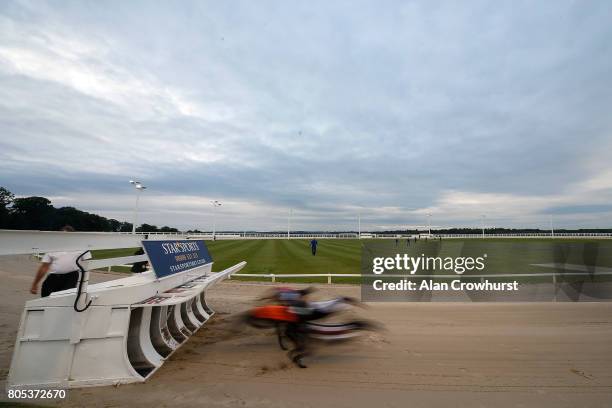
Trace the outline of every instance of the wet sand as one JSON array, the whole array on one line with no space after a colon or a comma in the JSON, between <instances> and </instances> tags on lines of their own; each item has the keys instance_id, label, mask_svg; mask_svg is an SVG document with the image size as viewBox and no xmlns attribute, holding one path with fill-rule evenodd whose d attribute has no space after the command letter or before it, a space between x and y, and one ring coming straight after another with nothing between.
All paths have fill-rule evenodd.
<instances>
[{"instance_id":1,"label":"wet sand","mask_svg":"<svg viewBox=\"0 0 612 408\"><path fill-rule=\"evenodd\" d=\"M269 288L269 284L226 281L209 291L208 300L218 314L172 356L147 383L69 390L66 401L53 401L51 405L113 407L117 406L294 407L440 407L457 406L480 407L612 407L612 303L373 303L359 315L380 321L386 326L386 331L369 334L353 342L331 346L319 345L308 362L308 369L294 367L277 345L273 333L254 329L236 330L231 316L249 308L256 297ZM33 296L27 292L37 265L27 257L0 257L0 372L3 390L23 302ZM318 297L342 294L359 297L359 287L319 285ZM113 275L93 273L92 281L115 279Z\"/></svg>"}]
</instances>

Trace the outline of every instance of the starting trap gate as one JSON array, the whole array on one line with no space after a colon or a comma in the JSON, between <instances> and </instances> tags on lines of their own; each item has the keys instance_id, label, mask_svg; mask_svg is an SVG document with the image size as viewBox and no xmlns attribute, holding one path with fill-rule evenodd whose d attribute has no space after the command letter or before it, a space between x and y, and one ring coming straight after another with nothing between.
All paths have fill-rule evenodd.
<instances>
[{"instance_id":1,"label":"starting trap gate","mask_svg":"<svg viewBox=\"0 0 612 408\"><path fill-rule=\"evenodd\" d=\"M77 262L82 273L77 288L53 293L48 297L26 301L19 328L7 383L10 388L28 388L37 387L60 388L107 385L145 381L192 335L214 314L206 302L206 289L246 266L244 261L220 272L211 273L212 260L203 240L177 240L161 241L147 240L142 242L146 254L105 260L93 260ZM115 265L149 260L152 270L120 279L88 285L88 271Z\"/></svg>"}]
</instances>

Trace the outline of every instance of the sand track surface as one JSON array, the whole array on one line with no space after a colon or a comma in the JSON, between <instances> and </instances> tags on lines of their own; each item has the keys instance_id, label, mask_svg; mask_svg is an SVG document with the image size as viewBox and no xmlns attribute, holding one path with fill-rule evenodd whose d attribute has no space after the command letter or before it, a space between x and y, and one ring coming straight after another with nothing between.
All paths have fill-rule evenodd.
<instances>
[{"instance_id":1,"label":"sand track surface","mask_svg":"<svg viewBox=\"0 0 612 408\"><path fill-rule=\"evenodd\" d=\"M53 401L52 405L76 407L84 406L117 407L123 406L284 407L612 407L612 303L379 303L353 313L384 323L385 331L368 334L355 341L332 346L318 344L306 370L295 367L278 347L272 331L239 328L234 323L234 316L252 306L255 298L265 292L270 285L227 281L209 291L209 302L218 314L187 342L147 383L71 390L65 401ZM34 297L27 292L37 265L27 257L0 257L0 372L3 390L21 311L25 300ZM359 296L359 287L320 285L316 296L322 298L339 295ZM117 276L94 273L93 281L113 279Z\"/></svg>"}]
</instances>

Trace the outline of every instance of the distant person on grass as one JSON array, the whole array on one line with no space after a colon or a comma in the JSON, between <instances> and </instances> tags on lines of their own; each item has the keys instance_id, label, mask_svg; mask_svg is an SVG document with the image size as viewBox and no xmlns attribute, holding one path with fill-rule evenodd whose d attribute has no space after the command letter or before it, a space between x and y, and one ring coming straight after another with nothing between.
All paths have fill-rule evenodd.
<instances>
[{"instance_id":1,"label":"distant person on grass","mask_svg":"<svg viewBox=\"0 0 612 408\"><path fill-rule=\"evenodd\" d=\"M77 258L82 254L82 251L74 252L54 252L46 253L43 257L35 278L30 289L30 293L35 294L38 292L38 285L43 278L46 277L41 287L41 297L47 297L52 293L68 289L75 288L77 285L79 275L76 263ZM67 225L61 229L65 232L70 232L75 231L73 227ZM82 259L91 259L91 254L89 251Z\"/></svg>"},{"instance_id":2,"label":"distant person on grass","mask_svg":"<svg viewBox=\"0 0 612 408\"><path fill-rule=\"evenodd\" d=\"M310 242L311 250L313 256L316 256L318 241L316 239L312 239Z\"/></svg>"}]
</instances>

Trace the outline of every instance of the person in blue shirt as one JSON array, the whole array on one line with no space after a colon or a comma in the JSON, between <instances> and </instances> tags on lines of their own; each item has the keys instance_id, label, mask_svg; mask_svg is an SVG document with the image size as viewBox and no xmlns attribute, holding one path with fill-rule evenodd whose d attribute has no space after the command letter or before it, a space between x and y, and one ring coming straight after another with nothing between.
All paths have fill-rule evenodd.
<instances>
[{"instance_id":1,"label":"person in blue shirt","mask_svg":"<svg viewBox=\"0 0 612 408\"><path fill-rule=\"evenodd\" d=\"M313 256L317 255L316 254L318 242L316 239L312 239L310 242L311 250Z\"/></svg>"}]
</instances>

